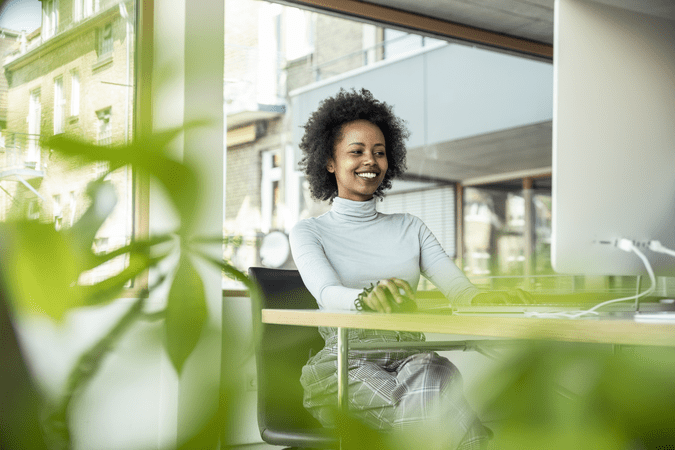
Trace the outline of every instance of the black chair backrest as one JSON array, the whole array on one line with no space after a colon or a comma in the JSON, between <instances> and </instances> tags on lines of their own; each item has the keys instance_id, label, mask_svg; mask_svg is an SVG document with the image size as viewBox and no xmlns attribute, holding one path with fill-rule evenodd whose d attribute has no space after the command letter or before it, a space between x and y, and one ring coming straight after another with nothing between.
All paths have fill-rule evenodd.
<instances>
[{"instance_id":1,"label":"black chair backrest","mask_svg":"<svg viewBox=\"0 0 675 450\"><path fill-rule=\"evenodd\" d=\"M253 311L254 331L258 330L260 338L257 342L256 349L258 382L258 421L261 434L268 432L286 432L293 430L321 428L321 424L309 414L302 404L303 389L299 381L301 370L310 356L310 351L314 354L323 348L324 342L316 328L312 327L266 324L262 324L260 309L270 308L277 309L318 309L317 303L305 286L297 270L258 268L251 267L248 274L258 285L261 292L260 305L253 301Z\"/></svg>"}]
</instances>

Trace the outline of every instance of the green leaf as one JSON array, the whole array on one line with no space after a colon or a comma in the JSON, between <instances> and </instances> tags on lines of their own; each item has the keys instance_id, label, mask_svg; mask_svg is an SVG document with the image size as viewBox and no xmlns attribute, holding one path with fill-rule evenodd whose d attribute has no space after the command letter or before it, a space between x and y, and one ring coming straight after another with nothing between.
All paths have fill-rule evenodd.
<instances>
[{"instance_id":1,"label":"green leaf","mask_svg":"<svg viewBox=\"0 0 675 450\"><path fill-rule=\"evenodd\" d=\"M193 122L183 128L179 128L137 139L128 145L120 146L99 146L61 135L50 138L45 141L45 145L65 155L80 157L87 161L109 161L111 171L130 163L136 169L154 176L166 189L181 217L182 226L186 232L190 229L195 216L196 200L198 197L198 180L193 169L187 165L174 160L167 156L168 144L186 129L205 125L205 122Z\"/></svg>"},{"instance_id":2,"label":"green leaf","mask_svg":"<svg viewBox=\"0 0 675 450\"><path fill-rule=\"evenodd\" d=\"M96 254L92 260L92 264L86 268L91 269L97 266L105 263L113 259L123 255L136 253L149 256L151 247L171 241L173 237L169 235L163 235L133 242L130 244L110 252L97 255ZM166 257L170 251L170 248L158 258L160 259Z\"/></svg>"},{"instance_id":3,"label":"green leaf","mask_svg":"<svg viewBox=\"0 0 675 450\"><path fill-rule=\"evenodd\" d=\"M117 197L114 186L111 182L97 180L88 184L87 189L87 196L91 199L92 203L78 220L71 228L62 230L62 234L69 239L77 246L76 250L87 254L87 258L93 256L92 247L96 234L102 225L112 212L117 202Z\"/></svg>"},{"instance_id":4,"label":"green leaf","mask_svg":"<svg viewBox=\"0 0 675 450\"><path fill-rule=\"evenodd\" d=\"M127 267L119 273L93 285L85 286L78 286L79 295L84 299L84 303L88 305L95 305L105 303L118 297L125 285L128 281L135 278L149 268L154 266L167 256L167 253L156 258L149 258L146 254L133 252L129 254L129 262Z\"/></svg>"},{"instance_id":5,"label":"green leaf","mask_svg":"<svg viewBox=\"0 0 675 450\"><path fill-rule=\"evenodd\" d=\"M5 279L9 287L14 305L20 309L46 314L59 321L69 308L85 305L83 297L73 288L76 284L82 264L82 255L77 252L66 237L55 230L53 225L26 221L2 224L0 234L5 242Z\"/></svg>"},{"instance_id":6,"label":"green leaf","mask_svg":"<svg viewBox=\"0 0 675 450\"><path fill-rule=\"evenodd\" d=\"M181 255L179 265L169 293L165 321L167 352L176 371L180 374L185 362L196 346L207 316L205 293L202 280L187 256Z\"/></svg>"},{"instance_id":7,"label":"green leaf","mask_svg":"<svg viewBox=\"0 0 675 450\"><path fill-rule=\"evenodd\" d=\"M198 249L193 246L190 248L195 254L211 264L220 268L223 272L226 275L232 279L242 282L249 290L253 290L257 289L257 285L246 275L230 264L226 261L221 259L217 259Z\"/></svg>"}]
</instances>

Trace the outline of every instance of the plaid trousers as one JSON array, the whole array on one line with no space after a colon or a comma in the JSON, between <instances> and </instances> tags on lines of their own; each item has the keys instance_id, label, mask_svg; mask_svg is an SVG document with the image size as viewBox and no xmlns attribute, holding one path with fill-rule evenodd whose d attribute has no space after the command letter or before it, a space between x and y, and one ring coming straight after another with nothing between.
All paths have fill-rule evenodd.
<instances>
[{"instance_id":1,"label":"plaid trousers","mask_svg":"<svg viewBox=\"0 0 675 450\"><path fill-rule=\"evenodd\" d=\"M486 448L488 437L487 431L478 420L463 395L462 378L457 368L447 359L433 352L414 350L398 350L393 352L381 351L349 351L348 388L348 403L350 412L372 428L383 430L412 429L421 425L435 433L434 439L445 443L444 448L467 450ZM325 426L333 426L333 413L337 404L337 338L335 329L325 328L320 331L326 340L326 346L310 359L303 368L300 381L304 389L304 406ZM380 342L423 341L425 336L420 333L351 329L348 338L351 342Z\"/></svg>"}]
</instances>

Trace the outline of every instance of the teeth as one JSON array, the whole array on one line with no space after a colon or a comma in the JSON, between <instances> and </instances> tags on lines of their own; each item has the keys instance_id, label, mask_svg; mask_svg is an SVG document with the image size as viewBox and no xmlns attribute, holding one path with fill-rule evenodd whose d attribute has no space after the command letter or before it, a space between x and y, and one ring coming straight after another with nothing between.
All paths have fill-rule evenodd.
<instances>
[{"instance_id":1,"label":"teeth","mask_svg":"<svg viewBox=\"0 0 675 450\"><path fill-rule=\"evenodd\" d=\"M358 176L365 178L374 178L378 175L374 173L359 173Z\"/></svg>"}]
</instances>

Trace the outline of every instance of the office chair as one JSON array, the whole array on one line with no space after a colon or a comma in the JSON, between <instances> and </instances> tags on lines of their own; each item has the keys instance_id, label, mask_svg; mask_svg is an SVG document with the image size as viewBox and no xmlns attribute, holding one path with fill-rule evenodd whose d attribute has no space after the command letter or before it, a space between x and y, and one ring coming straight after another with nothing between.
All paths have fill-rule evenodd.
<instances>
[{"instance_id":1,"label":"office chair","mask_svg":"<svg viewBox=\"0 0 675 450\"><path fill-rule=\"evenodd\" d=\"M273 445L289 446L289 448L309 448L330 449L339 447L338 438L316 420L303 406L303 389L299 380L302 368L310 356L323 348L324 342L317 329L312 327L265 324L261 322L261 309L267 308L284 309L318 309L317 303L306 288L297 270L274 269L251 267L248 274L259 287L260 295L260 305L252 298L254 333L258 332L256 342L256 354L258 397L257 401L259 430L264 441Z\"/></svg>"}]
</instances>

